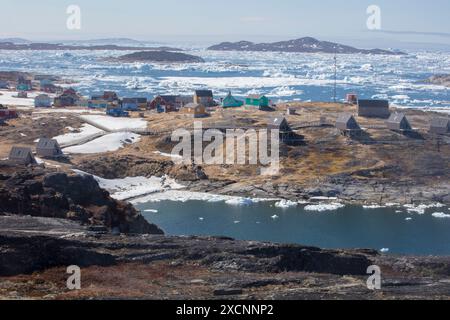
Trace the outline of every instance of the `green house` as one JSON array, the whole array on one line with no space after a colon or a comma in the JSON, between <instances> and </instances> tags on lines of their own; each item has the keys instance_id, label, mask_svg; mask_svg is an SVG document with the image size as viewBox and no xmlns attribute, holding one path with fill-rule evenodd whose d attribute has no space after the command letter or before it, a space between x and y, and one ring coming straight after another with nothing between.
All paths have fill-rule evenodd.
<instances>
[{"instance_id":1,"label":"green house","mask_svg":"<svg viewBox=\"0 0 450 320\"><path fill-rule=\"evenodd\" d=\"M249 95L246 99L246 105L262 107L269 107L269 100L266 96L262 95Z\"/></svg>"},{"instance_id":2,"label":"green house","mask_svg":"<svg viewBox=\"0 0 450 320\"><path fill-rule=\"evenodd\" d=\"M222 107L225 108L237 107L241 107L244 104L243 101L238 100L233 97L230 91L227 96L223 99L222 103Z\"/></svg>"}]
</instances>

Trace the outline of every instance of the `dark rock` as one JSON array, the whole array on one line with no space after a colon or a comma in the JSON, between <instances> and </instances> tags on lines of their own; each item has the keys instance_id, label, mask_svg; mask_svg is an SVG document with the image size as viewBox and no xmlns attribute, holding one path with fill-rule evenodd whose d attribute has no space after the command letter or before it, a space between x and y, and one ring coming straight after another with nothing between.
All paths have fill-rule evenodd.
<instances>
[{"instance_id":1,"label":"dark rock","mask_svg":"<svg viewBox=\"0 0 450 320\"><path fill-rule=\"evenodd\" d=\"M214 296L227 296L236 295L240 295L244 292L243 291L242 289L234 288L221 288L214 290Z\"/></svg>"}]
</instances>

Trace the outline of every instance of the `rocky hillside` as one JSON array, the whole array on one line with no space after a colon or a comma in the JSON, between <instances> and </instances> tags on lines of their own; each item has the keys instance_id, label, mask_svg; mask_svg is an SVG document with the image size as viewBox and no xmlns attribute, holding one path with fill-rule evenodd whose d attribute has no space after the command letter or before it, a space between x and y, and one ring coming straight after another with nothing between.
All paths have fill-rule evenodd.
<instances>
[{"instance_id":1,"label":"rocky hillside","mask_svg":"<svg viewBox=\"0 0 450 320\"><path fill-rule=\"evenodd\" d=\"M92 226L101 226L113 231L124 233L143 233L160 234L164 233L158 227L147 222L130 204L112 199L107 191L101 189L96 181L90 176L83 176L53 171L39 167L13 167L6 164L0 164L0 214L27 215L39 217L47 217L68 219Z\"/></svg>"},{"instance_id":2,"label":"rocky hillside","mask_svg":"<svg viewBox=\"0 0 450 320\"><path fill-rule=\"evenodd\" d=\"M118 61L125 62L156 62L179 63L189 62L194 63L200 63L205 61L201 58L196 56L183 53L179 52L161 51L140 51L142 52L137 52L129 54L124 55L117 58Z\"/></svg>"},{"instance_id":3,"label":"rocky hillside","mask_svg":"<svg viewBox=\"0 0 450 320\"><path fill-rule=\"evenodd\" d=\"M297 245L287 245L235 240L221 237L172 237L156 235L122 236L96 233L65 219L28 217L15 215L0 217L0 298L15 299L172 299L215 299L219 298L236 299L448 299L450 290L448 279L450 262L448 257L397 257L379 254L371 250L327 250ZM78 265L82 270L82 289L77 291L69 291L65 286L67 277L66 268L70 265ZM366 283L368 278L367 269L371 265L378 265L382 272L382 289L377 291L368 290Z\"/></svg>"},{"instance_id":4,"label":"rocky hillside","mask_svg":"<svg viewBox=\"0 0 450 320\"><path fill-rule=\"evenodd\" d=\"M394 55L402 55L405 53L378 49L374 49L368 50L355 48L350 46L340 44L326 41L321 41L311 37L306 37L298 39L271 43L255 43L247 41L233 42L235 43L225 42L209 47L208 50L229 51L252 51L275 52L287 52L310 53L334 53L336 52L340 54L371 54Z\"/></svg>"}]
</instances>

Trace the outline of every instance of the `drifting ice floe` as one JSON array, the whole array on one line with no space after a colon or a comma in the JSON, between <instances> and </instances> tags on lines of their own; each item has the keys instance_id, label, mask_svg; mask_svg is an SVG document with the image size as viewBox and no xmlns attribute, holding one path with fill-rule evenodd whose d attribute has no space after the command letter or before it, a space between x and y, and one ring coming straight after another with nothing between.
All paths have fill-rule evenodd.
<instances>
[{"instance_id":1,"label":"drifting ice floe","mask_svg":"<svg viewBox=\"0 0 450 320\"><path fill-rule=\"evenodd\" d=\"M307 211L314 211L321 212L330 211L334 211L341 208L345 207L345 205L341 203L331 203L327 204L323 203L325 204L306 205L304 209Z\"/></svg>"},{"instance_id":2,"label":"drifting ice floe","mask_svg":"<svg viewBox=\"0 0 450 320\"><path fill-rule=\"evenodd\" d=\"M433 217L438 218L450 218L450 214L446 214L442 212L436 212L432 214Z\"/></svg>"},{"instance_id":3,"label":"drifting ice floe","mask_svg":"<svg viewBox=\"0 0 450 320\"><path fill-rule=\"evenodd\" d=\"M286 209L288 208L295 207L298 205L298 202L291 201L289 200L284 200L284 199L280 201L275 203L275 207Z\"/></svg>"},{"instance_id":4,"label":"drifting ice floe","mask_svg":"<svg viewBox=\"0 0 450 320\"><path fill-rule=\"evenodd\" d=\"M426 210L432 208L441 208L446 206L440 203L434 203L429 205L423 204L418 205L408 204L404 205L408 212L413 213L417 213L421 215L426 213L425 212Z\"/></svg>"}]
</instances>

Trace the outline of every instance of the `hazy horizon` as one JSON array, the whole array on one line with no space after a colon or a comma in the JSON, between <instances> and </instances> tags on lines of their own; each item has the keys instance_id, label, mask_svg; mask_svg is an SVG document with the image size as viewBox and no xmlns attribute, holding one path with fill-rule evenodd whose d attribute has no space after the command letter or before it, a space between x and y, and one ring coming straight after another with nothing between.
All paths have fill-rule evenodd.
<instances>
[{"instance_id":1,"label":"hazy horizon","mask_svg":"<svg viewBox=\"0 0 450 320\"><path fill-rule=\"evenodd\" d=\"M225 41L278 41L310 36L323 40L333 41L360 47L429 48L450 49L450 22L448 15L450 4L449 0L437 0L430 3L418 0L378 1L354 0L344 1L323 0L319 3L299 0L250 0L244 1L232 0L221 2L203 0L181 1L174 0L156 1L133 0L129 3L101 0L90 2L86 0L70 1L45 0L27 3L10 0L4 0L2 4L2 13L0 21L0 38L20 37L34 41L67 41L109 38L130 38L143 41L150 41L166 43L187 42L210 44ZM66 26L68 15L65 11L69 5L78 5L81 10L81 30L69 30ZM368 30L366 24L368 18L367 7L374 4L381 8L381 30L375 31Z\"/></svg>"}]
</instances>

